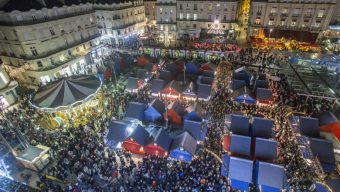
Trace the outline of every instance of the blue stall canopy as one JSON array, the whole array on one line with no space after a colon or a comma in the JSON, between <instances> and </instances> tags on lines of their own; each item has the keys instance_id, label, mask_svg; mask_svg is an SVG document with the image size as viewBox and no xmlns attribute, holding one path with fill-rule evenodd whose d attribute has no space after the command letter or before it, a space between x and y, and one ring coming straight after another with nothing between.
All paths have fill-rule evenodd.
<instances>
[{"instance_id":1,"label":"blue stall canopy","mask_svg":"<svg viewBox=\"0 0 340 192\"><path fill-rule=\"evenodd\" d=\"M179 135L178 135L174 138L170 148L170 157L176 159L190 162L191 161L193 156L195 155L197 146L197 142L188 132L184 132Z\"/></svg>"},{"instance_id":2,"label":"blue stall canopy","mask_svg":"<svg viewBox=\"0 0 340 192\"><path fill-rule=\"evenodd\" d=\"M138 80L140 79L133 77L129 77L127 81L126 88L127 91L132 92L137 91L138 87Z\"/></svg>"},{"instance_id":3,"label":"blue stall canopy","mask_svg":"<svg viewBox=\"0 0 340 192\"><path fill-rule=\"evenodd\" d=\"M234 189L242 190L248 191L249 185L252 181L253 173L253 161L248 160L235 157L230 157L228 177L230 178L231 182L231 187Z\"/></svg>"},{"instance_id":4,"label":"blue stall canopy","mask_svg":"<svg viewBox=\"0 0 340 192\"><path fill-rule=\"evenodd\" d=\"M145 120L144 119L144 112L146 108L146 105L143 103L133 102L129 102L127 108L125 115L125 118L128 118L137 119L141 121Z\"/></svg>"},{"instance_id":5,"label":"blue stall canopy","mask_svg":"<svg viewBox=\"0 0 340 192\"><path fill-rule=\"evenodd\" d=\"M156 144L161 147L164 151L168 151L170 149L171 141L172 143L172 138L169 134L164 128L160 128L157 132L153 140L153 143Z\"/></svg>"},{"instance_id":6,"label":"blue stall canopy","mask_svg":"<svg viewBox=\"0 0 340 192\"><path fill-rule=\"evenodd\" d=\"M186 97L195 98L196 98L197 88L195 83L194 82L190 82L183 91L182 94L182 96Z\"/></svg>"},{"instance_id":7,"label":"blue stall canopy","mask_svg":"<svg viewBox=\"0 0 340 192\"><path fill-rule=\"evenodd\" d=\"M197 95L198 99L209 100L211 95L212 86L210 85L203 84L199 84L198 87L198 93Z\"/></svg>"},{"instance_id":8,"label":"blue stall canopy","mask_svg":"<svg viewBox=\"0 0 340 192\"><path fill-rule=\"evenodd\" d=\"M153 122L157 120L160 120L164 117L162 116L165 111L165 106L162 101L157 98L155 98L150 104L146 110L145 109L144 114L145 120Z\"/></svg>"},{"instance_id":9,"label":"blue stall canopy","mask_svg":"<svg viewBox=\"0 0 340 192\"><path fill-rule=\"evenodd\" d=\"M165 69L171 72L173 74L171 75L175 75L178 74L179 70L178 66L176 64L172 63L173 64L169 64L165 66Z\"/></svg>"},{"instance_id":10,"label":"blue stall canopy","mask_svg":"<svg viewBox=\"0 0 340 192\"><path fill-rule=\"evenodd\" d=\"M154 96L158 96L161 91L162 91L165 84L165 81L161 79L154 79L151 81L151 85L150 90L152 95Z\"/></svg>"},{"instance_id":11,"label":"blue stall canopy","mask_svg":"<svg viewBox=\"0 0 340 192\"><path fill-rule=\"evenodd\" d=\"M254 117L253 119L252 128L252 135L253 137L268 138L272 138L274 133L273 132L273 122L272 120L258 117Z\"/></svg>"},{"instance_id":12,"label":"blue stall canopy","mask_svg":"<svg viewBox=\"0 0 340 192\"><path fill-rule=\"evenodd\" d=\"M256 80L255 83L255 88L263 88L267 89L269 86L269 85L268 81L264 80Z\"/></svg>"},{"instance_id":13,"label":"blue stall canopy","mask_svg":"<svg viewBox=\"0 0 340 192\"><path fill-rule=\"evenodd\" d=\"M229 175L227 175L229 168L230 156L227 154L223 154L222 158L221 173L222 176L226 177Z\"/></svg>"},{"instance_id":14,"label":"blue stall canopy","mask_svg":"<svg viewBox=\"0 0 340 192\"><path fill-rule=\"evenodd\" d=\"M318 192L328 192L328 188L327 190L326 186L324 186L324 185L320 183L316 183L315 186L315 191ZM340 188L338 189L339 191L340 189Z\"/></svg>"},{"instance_id":15,"label":"blue stall canopy","mask_svg":"<svg viewBox=\"0 0 340 192\"><path fill-rule=\"evenodd\" d=\"M246 81L245 80L241 80L233 79L232 82L232 90L236 90L245 86L246 86Z\"/></svg>"},{"instance_id":16,"label":"blue stall canopy","mask_svg":"<svg viewBox=\"0 0 340 192\"><path fill-rule=\"evenodd\" d=\"M275 191L279 192L282 188L283 189L286 183L286 178L284 168L283 166L269 163L265 162L258 161L256 162L255 175L255 184L259 186L261 186L261 191L264 192L268 192Z\"/></svg>"},{"instance_id":17,"label":"blue stall canopy","mask_svg":"<svg viewBox=\"0 0 340 192\"><path fill-rule=\"evenodd\" d=\"M184 116L184 119L188 119L188 120L201 122L202 120L205 116L205 111L202 106L199 102L196 102L190 106L186 108L187 115Z\"/></svg>"},{"instance_id":18,"label":"blue stall canopy","mask_svg":"<svg viewBox=\"0 0 340 192\"><path fill-rule=\"evenodd\" d=\"M244 67L243 67L236 69L233 74L233 78L235 79L242 80L246 80L247 84L250 84L253 79L254 79L254 75L248 70Z\"/></svg>"},{"instance_id":19,"label":"blue stall canopy","mask_svg":"<svg viewBox=\"0 0 340 192\"><path fill-rule=\"evenodd\" d=\"M129 137L130 138L137 142L139 145L144 146L146 145L149 140L150 136L149 132L142 126L141 125L137 125L137 126L133 131Z\"/></svg>"},{"instance_id":20,"label":"blue stall canopy","mask_svg":"<svg viewBox=\"0 0 340 192\"><path fill-rule=\"evenodd\" d=\"M257 88L256 91L256 99L260 101L272 101L273 99L273 97L272 90L270 89L261 88Z\"/></svg>"},{"instance_id":21,"label":"blue stall canopy","mask_svg":"<svg viewBox=\"0 0 340 192\"><path fill-rule=\"evenodd\" d=\"M309 141L308 137L301 135L297 135L296 138L298 145L310 146L309 145Z\"/></svg>"},{"instance_id":22,"label":"blue stall canopy","mask_svg":"<svg viewBox=\"0 0 340 192\"><path fill-rule=\"evenodd\" d=\"M183 129L185 131L189 132L192 137L196 140L200 140L201 134L203 130L202 131L202 127L201 122L186 120L184 120Z\"/></svg>"},{"instance_id":23,"label":"blue stall canopy","mask_svg":"<svg viewBox=\"0 0 340 192\"><path fill-rule=\"evenodd\" d=\"M251 154L251 137L239 135L232 134L231 136L230 147L230 151L231 153L235 153L241 155L250 156Z\"/></svg>"},{"instance_id":24,"label":"blue stall canopy","mask_svg":"<svg viewBox=\"0 0 340 192\"><path fill-rule=\"evenodd\" d=\"M107 140L107 145L111 148L119 148L119 145L128 138L130 134L129 127L130 126L129 122L125 121L111 121L109 127L109 131L106 138Z\"/></svg>"},{"instance_id":25,"label":"blue stall canopy","mask_svg":"<svg viewBox=\"0 0 340 192\"><path fill-rule=\"evenodd\" d=\"M310 153L310 149L308 145L307 146L301 145L298 146L301 156L302 155L303 158L307 160L307 159L309 160L313 159L313 155Z\"/></svg>"},{"instance_id":26,"label":"blue stall canopy","mask_svg":"<svg viewBox=\"0 0 340 192\"><path fill-rule=\"evenodd\" d=\"M173 76L171 72L172 71L164 70L160 70L159 73L159 79L161 79L165 81L165 82L169 82L169 81L173 80Z\"/></svg>"},{"instance_id":27,"label":"blue stall canopy","mask_svg":"<svg viewBox=\"0 0 340 192\"><path fill-rule=\"evenodd\" d=\"M252 93L250 89L246 86L243 87L238 89L234 91L233 90L232 96L236 102L242 103L255 104L256 102L254 94Z\"/></svg>"},{"instance_id":28,"label":"blue stall canopy","mask_svg":"<svg viewBox=\"0 0 340 192\"><path fill-rule=\"evenodd\" d=\"M327 180L326 183L332 191L333 192L339 192L340 190L340 179L329 179L331 180Z\"/></svg>"},{"instance_id":29,"label":"blue stall canopy","mask_svg":"<svg viewBox=\"0 0 340 192\"><path fill-rule=\"evenodd\" d=\"M320 137L320 134L319 123L318 119L309 117L299 117L299 123L300 133L303 135L310 137Z\"/></svg>"},{"instance_id":30,"label":"blue stall canopy","mask_svg":"<svg viewBox=\"0 0 340 192\"><path fill-rule=\"evenodd\" d=\"M332 142L327 140L314 138L310 138L310 147L312 151L314 158L318 158L325 172L331 172L335 170L335 158L333 146Z\"/></svg>"},{"instance_id":31,"label":"blue stall canopy","mask_svg":"<svg viewBox=\"0 0 340 192\"><path fill-rule=\"evenodd\" d=\"M195 62L190 62L186 64L185 67L185 72L188 73L193 74L197 74L199 73L200 65L199 63Z\"/></svg>"},{"instance_id":32,"label":"blue stall canopy","mask_svg":"<svg viewBox=\"0 0 340 192\"><path fill-rule=\"evenodd\" d=\"M339 121L335 115L331 112L327 111L329 112L322 112L312 117L318 118L319 122L319 125L322 126L327 125L333 123L338 123Z\"/></svg>"},{"instance_id":33,"label":"blue stall canopy","mask_svg":"<svg viewBox=\"0 0 340 192\"><path fill-rule=\"evenodd\" d=\"M243 135L248 136L250 136L249 123L249 118L247 116L232 114L231 117L231 130L233 134Z\"/></svg>"},{"instance_id":34,"label":"blue stall canopy","mask_svg":"<svg viewBox=\"0 0 340 192\"><path fill-rule=\"evenodd\" d=\"M201 76L198 76L197 80L197 84L199 84L212 85L212 84L214 80L214 78L204 76L200 75Z\"/></svg>"},{"instance_id":35,"label":"blue stall canopy","mask_svg":"<svg viewBox=\"0 0 340 192\"><path fill-rule=\"evenodd\" d=\"M269 160L273 160L277 159L277 141L266 139L260 138L256 138L255 145L255 157L257 158Z\"/></svg>"}]
</instances>

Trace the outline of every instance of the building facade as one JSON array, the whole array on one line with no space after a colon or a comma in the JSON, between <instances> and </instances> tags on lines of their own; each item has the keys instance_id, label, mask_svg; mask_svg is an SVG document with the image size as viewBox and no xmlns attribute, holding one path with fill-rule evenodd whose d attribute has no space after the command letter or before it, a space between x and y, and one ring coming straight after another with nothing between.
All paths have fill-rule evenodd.
<instances>
[{"instance_id":1,"label":"building facade","mask_svg":"<svg viewBox=\"0 0 340 192\"><path fill-rule=\"evenodd\" d=\"M12 81L4 69L0 66L0 110L2 110L13 104L17 101L17 94L15 90L15 89L18 85L19 84L15 81Z\"/></svg>"},{"instance_id":2,"label":"building facade","mask_svg":"<svg viewBox=\"0 0 340 192\"><path fill-rule=\"evenodd\" d=\"M45 0L30 1L30 7L27 5L21 5L18 0L12 0L14 1L3 7L0 13L0 50L1 60L10 73L10 76L22 84L35 85L43 84L63 76L86 73L87 71L87 65L93 63L91 54L100 43L99 39L100 35L97 26L95 12L92 4L79 1L70 0L58 1L43 1Z\"/></svg>"},{"instance_id":3,"label":"building facade","mask_svg":"<svg viewBox=\"0 0 340 192\"><path fill-rule=\"evenodd\" d=\"M110 44L121 44L130 36L136 35L144 33L144 28L146 23L145 14L144 4L143 0L123 2L121 3L112 3L113 1L106 0L104 3L98 3L94 4L94 7L96 16L97 24L102 36L102 40Z\"/></svg>"},{"instance_id":4,"label":"building facade","mask_svg":"<svg viewBox=\"0 0 340 192\"><path fill-rule=\"evenodd\" d=\"M294 39L304 41L315 42L316 38L318 37L319 33L327 29L331 20L333 14L335 10L336 0L326 0L322 1L316 0L255 0L251 2L249 18L248 36L262 36L274 38L281 38Z\"/></svg>"},{"instance_id":5,"label":"building facade","mask_svg":"<svg viewBox=\"0 0 340 192\"><path fill-rule=\"evenodd\" d=\"M177 0L177 29L179 37L182 38L194 37L199 38L201 33L215 33L228 36L232 34L237 27L237 22L238 0L216 0L212 1L202 0Z\"/></svg>"},{"instance_id":6,"label":"building facade","mask_svg":"<svg viewBox=\"0 0 340 192\"><path fill-rule=\"evenodd\" d=\"M161 43L162 42L166 45L170 45L174 43L177 39L177 33L176 12L176 0L157 0L156 5L156 15L157 31L159 35L159 39Z\"/></svg>"},{"instance_id":7,"label":"building facade","mask_svg":"<svg viewBox=\"0 0 340 192\"><path fill-rule=\"evenodd\" d=\"M156 0L145 0L144 3L145 10L145 14L147 21L147 23L151 25L155 25L156 23Z\"/></svg>"}]
</instances>

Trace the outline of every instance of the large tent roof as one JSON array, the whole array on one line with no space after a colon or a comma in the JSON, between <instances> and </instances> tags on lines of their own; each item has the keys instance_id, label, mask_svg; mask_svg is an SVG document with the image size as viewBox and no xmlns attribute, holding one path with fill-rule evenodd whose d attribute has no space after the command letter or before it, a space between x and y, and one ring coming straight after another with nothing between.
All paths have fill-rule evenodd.
<instances>
[{"instance_id":1,"label":"large tent roof","mask_svg":"<svg viewBox=\"0 0 340 192\"><path fill-rule=\"evenodd\" d=\"M257 162L257 169L256 167L257 173L256 184L271 187L275 189L281 189L284 187L285 181L285 176L284 167L282 166L264 162L259 162L261 161Z\"/></svg>"},{"instance_id":2,"label":"large tent roof","mask_svg":"<svg viewBox=\"0 0 340 192\"><path fill-rule=\"evenodd\" d=\"M131 138L135 141L140 145L142 146L146 145L147 141L148 142L150 135L148 131L142 126L141 125L137 125L137 126L131 134L130 137Z\"/></svg>"},{"instance_id":3,"label":"large tent roof","mask_svg":"<svg viewBox=\"0 0 340 192\"><path fill-rule=\"evenodd\" d=\"M142 121L143 119L144 121L144 110L146 109L146 105L143 103L133 102L129 102L127 108L125 116L127 118L132 118L137 119Z\"/></svg>"},{"instance_id":4,"label":"large tent roof","mask_svg":"<svg viewBox=\"0 0 340 192\"><path fill-rule=\"evenodd\" d=\"M198 95L197 93L198 98L204 99L208 99L211 94L212 86L210 85L203 84L199 84L198 87Z\"/></svg>"},{"instance_id":5,"label":"large tent roof","mask_svg":"<svg viewBox=\"0 0 340 192\"><path fill-rule=\"evenodd\" d=\"M151 93L156 94L160 93L162 90L165 84L164 80L160 79L153 79L151 82L151 87L150 89Z\"/></svg>"},{"instance_id":6,"label":"large tent roof","mask_svg":"<svg viewBox=\"0 0 340 192\"><path fill-rule=\"evenodd\" d=\"M271 89L261 88L257 88L256 91L256 99L260 101L271 101L273 98L272 91Z\"/></svg>"},{"instance_id":7,"label":"large tent roof","mask_svg":"<svg viewBox=\"0 0 340 192\"><path fill-rule=\"evenodd\" d=\"M322 165L323 164L335 165L335 157L333 149L333 145L330 141L322 139L310 138L310 147L312 151L314 157L318 157L318 158Z\"/></svg>"},{"instance_id":8,"label":"large tent roof","mask_svg":"<svg viewBox=\"0 0 340 192\"><path fill-rule=\"evenodd\" d=\"M184 120L183 129L184 131L188 131L193 138L197 140L200 140L201 130L202 132L201 128L202 128L201 122L194 121L188 120Z\"/></svg>"},{"instance_id":9,"label":"large tent roof","mask_svg":"<svg viewBox=\"0 0 340 192\"><path fill-rule=\"evenodd\" d=\"M157 132L154 138L154 141L153 142L161 147L163 150L168 151L170 147L172 141L172 137L169 134L164 128L160 128Z\"/></svg>"},{"instance_id":10,"label":"large tent roof","mask_svg":"<svg viewBox=\"0 0 340 192\"><path fill-rule=\"evenodd\" d=\"M73 105L73 106L89 99L96 94L99 89L101 85L101 81L94 76L80 75L82 76L74 76L60 79L50 83L40 88L32 95L31 102L35 107L48 110L54 110L56 111L66 109Z\"/></svg>"},{"instance_id":11,"label":"large tent roof","mask_svg":"<svg viewBox=\"0 0 340 192\"><path fill-rule=\"evenodd\" d=\"M254 117L253 119L252 128L252 136L255 137L268 138L272 138L273 136L273 124L272 120L268 119L266 119L258 117Z\"/></svg>"},{"instance_id":12,"label":"large tent roof","mask_svg":"<svg viewBox=\"0 0 340 192\"><path fill-rule=\"evenodd\" d=\"M125 121L112 121L109 126L109 131L107 135L107 140L110 141L115 141L116 143L121 142L122 142L128 138L129 137L129 133L127 130L129 123Z\"/></svg>"}]
</instances>

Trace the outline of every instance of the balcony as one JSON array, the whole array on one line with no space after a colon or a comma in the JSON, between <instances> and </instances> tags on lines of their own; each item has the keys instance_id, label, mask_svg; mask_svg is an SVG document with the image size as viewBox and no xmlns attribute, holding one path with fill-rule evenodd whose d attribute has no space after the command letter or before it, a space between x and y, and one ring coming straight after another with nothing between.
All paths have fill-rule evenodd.
<instances>
[{"instance_id":1,"label":"balcony","mask_svg":"<svg viewBox=\"0 0 340 192\"><path fill-rule=\"evenodd\" d=\"M312 18L312 14L306 14L302 17L307 18Z\"/></svg>"},{"instance_id":2,"label":"balcony","mask_svg":"<svg viewBox=\"0 0 340 192\"><path fill-rule=\"evenodd\" d=\"M292 14L292 17L296 18L294 17L300 17L302 15L298 14Z\"/></svg>"},{"instance_id":3,"label":"balcony","mask_svg":"<svg viewBox=\"0 0 340 192\"><path fill-rule=\"evenodd\" d=\"M176 6L176 3L174 2L157 2L156 5L157 7L157 5L160 6Z\"/></svg>"},{"instance_id":4,"label":"balcony","mask_svg":"<svg viewBox=\"0 0 340 192\"><path fill-rule=\"evenodd\" d=\"M269 13L270 18L271 17L274 17L278 14L275 12L276 13L272 12L274 13Z\"/></svg>"},{"instance_id":5,"label":"balcony","mask_svg":"<svg viewBox=\"0 0 340 192\"><path fill-rule=\"evenodd\" d=\"M144 22L146 20L141 20L143 21L138 21L131 23L126 24L118 26L116 26L112 27L112 30L117 30L127 28L132 26L136 24Z\"/></svg>"},{"instance_id":6,"label":"balcony","mask_svg":"<svg viewBox=\"0 0 340 192\"><path fill-rule=\"evenodd\" d=\"M176 21L157 21L157 24L176 24Z\"/></svg>"},{"instance_id":7,"label":"balcony","mask_svg":"<svg viewBox=\"0 0 340 192\"><path fill-rule=\"evenodd\" d=\"M77 12L73 13L69 13L61 15L48 17L42 18L38 18L33 20L13 21L0 21L0 25L7 26L21 26L38 24L48 22L62 19L67 18L73 17L80 16L96 12L93 10L87 10L85 11Z\"/></svg>"},{"instance_id":8,"label":"balcony","mask_svg":"<svg viewBox=\"0 0 340 192\"><path fill-rule=\"evenodd\" d=\"M281 13L281 17L287 17L289 15L286 13Z\"/></svg>"},{"instance_id":9,"label":"balcony","mask_svg":"<svg viewBox=\"0 0 340 192\"><path fill-rule=\"evenodd\" d=\"M20 55L20 58L27 60L41 59L42 58L48 57L59 52L63 51L68 49L79 45L86 42L94 39L101 36L100 34L97 34L84 38L79 41L69 44L66 45L50 51L41 53L37 55L30 55L26 54Z\"/></svg>"}]
</instances>

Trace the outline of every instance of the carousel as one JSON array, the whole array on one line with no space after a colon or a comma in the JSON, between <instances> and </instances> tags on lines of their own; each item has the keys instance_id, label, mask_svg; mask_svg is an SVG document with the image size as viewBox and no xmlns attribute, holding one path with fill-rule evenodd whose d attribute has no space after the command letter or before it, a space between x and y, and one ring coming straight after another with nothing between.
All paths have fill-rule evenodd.
<instances>
[{"instance_id":1,"label":"carousel","mask_svg":"<svg viewBox=\"0 0 340 192\"><path fill-rule=\"evenodd\" d=\"M102 82L96 76L83 75L78 76L65 77L52 82L44 86L39 88L36 92L31 95L30 104L46 114L40 123L43 127L56 128L63 126L67 126L71 124L77 127L80 125L85 125L87 120L98 115L100 108L95 107L99 104L99 98L102 94L97 94L100 90Z\"/></svg>"}]
</instances>

